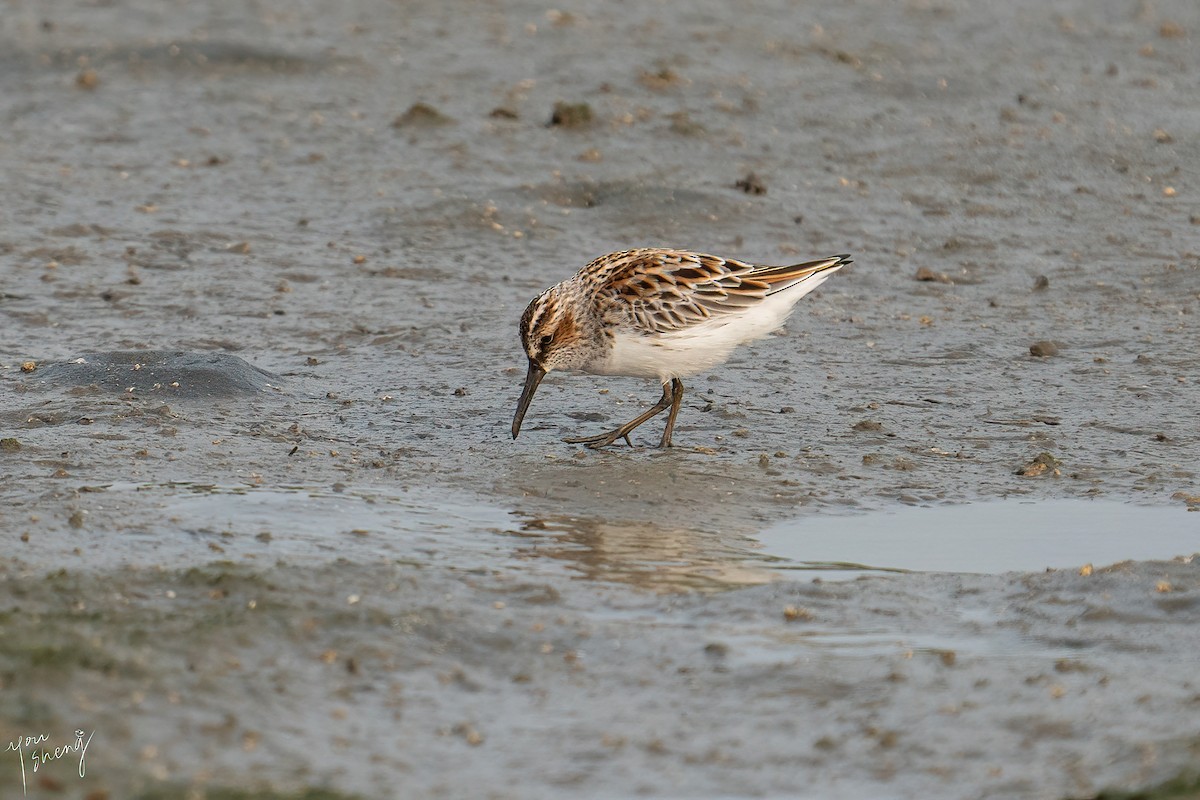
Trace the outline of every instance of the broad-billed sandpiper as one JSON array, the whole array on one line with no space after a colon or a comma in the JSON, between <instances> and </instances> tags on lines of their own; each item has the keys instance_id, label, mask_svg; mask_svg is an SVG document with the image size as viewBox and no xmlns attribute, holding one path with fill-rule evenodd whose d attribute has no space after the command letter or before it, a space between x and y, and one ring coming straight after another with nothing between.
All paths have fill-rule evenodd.
<instances>
[{"instance_id":1,"label":"broad-billed sandpiper","mask_svg":"<svg viewBox=\"0 0 1200 800\"><path fill-rule=\"evenodd\" d=\"M654 406L612 432L563 440L599 449L623 438L630 445L629 432L669 407L669 415L659 446L669 448L684 389L681 379L724 363L737 345L767 336L782 325L799 299L823 283L832 273L852 262L843 254L789 266L759 266L707 254L670 249L646 248L611 253L595 259L571 278L544 291L529 304L520 320L520 335L528 360L528 371L512 425L515 440L538 385L548 372L559 369L597 374L655 378L662 382L663 394Z\"/></svg>"}]
</instances>

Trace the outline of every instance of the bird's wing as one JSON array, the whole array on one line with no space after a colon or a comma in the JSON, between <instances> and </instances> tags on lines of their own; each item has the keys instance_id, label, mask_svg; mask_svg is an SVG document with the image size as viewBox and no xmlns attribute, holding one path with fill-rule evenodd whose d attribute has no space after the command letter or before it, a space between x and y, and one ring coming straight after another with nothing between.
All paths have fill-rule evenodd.
<instances>
[{"instance_id":1,"label":"bird's wing","mask_svg":"<svg viewBox=\"0 0 1200 800\"><path fill-rule=\"evenodd\" d=\"M583 271L585 279L591 278L596 290L597 302L602 316L630 322L647 333L680 332L722 316L742 312L756 305L769 295L791 287L813 276L849 263L848 257L841 255L790 266L756 266L735 260L701 253L663 249L644 249L611 254L589 264Z\"/></svg>"}]
</instances>

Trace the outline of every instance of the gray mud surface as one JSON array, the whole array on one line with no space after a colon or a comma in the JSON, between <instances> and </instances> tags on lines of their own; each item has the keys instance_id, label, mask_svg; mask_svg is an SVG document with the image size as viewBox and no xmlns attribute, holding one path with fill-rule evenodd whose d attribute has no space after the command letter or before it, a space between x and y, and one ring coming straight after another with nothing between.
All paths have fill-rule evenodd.
<instances>
[{"instance_id":1,"label":"gray mud surface","mask_svg":"<svg viewBox=\"0 0 1200 800\"><path fill-rule=\"evenodd\" d=\"M1200 242L1200 7L1190 0L792 3L465 3L8 0L0 13L0 740L94 729L84 779L62 761L29 776L28 797L895 797L1080 798L1156 786L1200 790L1200 513ZM661 421L634 435L635 448L592 452L559 441L621 424L658 398L658 387L634 380L551 375L514 443L507 434L524 370L515 324L529 298L601 252L667 244L773 264L850 251L856 261L803 301L786 330L690 382L671 451L654 451ZM754 536L772 525L834 514L880 514L901 505L980 504L1013 497L1035 501L1097 498L1176 509L1186 535L1161 560L1023 574L871 573L846 581L792 580ZM0 797L21 797L20 760L0 751Z\"/></svg>"}]
</instances>

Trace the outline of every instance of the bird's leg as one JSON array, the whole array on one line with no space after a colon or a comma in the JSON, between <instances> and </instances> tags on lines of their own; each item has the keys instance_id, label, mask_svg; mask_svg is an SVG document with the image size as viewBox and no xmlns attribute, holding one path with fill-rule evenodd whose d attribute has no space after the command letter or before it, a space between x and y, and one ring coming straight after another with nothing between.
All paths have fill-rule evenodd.
<instances>
[{"instance_id":1,"label":"bird's leg","mask_svg":"<svg viewBox=\"0 0 1200 800\"><path fill-rule=\"evenodd\" d=\"M627 444L631 444L627 435L640 425L674 404L677 410L678 401L673 399L672 388L675 383L664 383L662 396L656 404L633 420L610 432L594 436L563 439L565 443L582 444L590 448L596 449L613 444L616 440L624 438ZM680 399L682 395L682 385L680 382L678 392Z\"/></svg>"},{"instance_id":2,"label":"bird's leg","mask_svg":"<svg viewBox=\"0 0 1200 800\"><path fill-rule=\"evenodd\" d=\"M675 422L682 400L684 389L682 382L677 378L673 378L670 383L671 391L671 404L668 419L659 446L661 448L671 447L671 439ZM666 393L666 388L664 385L664 398Z\"/></svg>"}]
</instances>

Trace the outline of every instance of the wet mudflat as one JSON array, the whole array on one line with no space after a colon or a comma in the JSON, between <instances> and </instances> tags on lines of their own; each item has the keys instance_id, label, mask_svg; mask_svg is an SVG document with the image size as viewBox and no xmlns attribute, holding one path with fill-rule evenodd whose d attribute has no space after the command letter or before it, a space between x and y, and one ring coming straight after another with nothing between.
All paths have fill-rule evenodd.
<instances>
[{"instance_id":1,"label":"wet mudflat","mask_svg":"<svg viewBox=\"0 0 1200 800\"><path fill-rule=\"evenodd\" d=\"M65 759L29 776L30 797L442 796L1079 797L1195 779L1200 656L1200 490L1199 139L1189 101L1200 89L1199 14L1191 2L766 5L748 11L714 3L479 7L453 3L88 4L12 3L0 17L0 499L0 713L5 741L46 732L58 745L94 728L83 779ZM787 329L689 384L672 451L651 450L658 428L633 436L639 448L592 452L558 440L622 423L656 400L659 388L631 380L551 375L514 444L507 432L524 368L514 325L529 297L608 249L671 244L769 263L851 251L856 261L803 301ZM0 757L0 796L19 796L19 760ZM849 562L875 570L807 574L814 565ZM1016 501L1024 510L999 532L996 507Z\"/></svg>"}]
</instances>

